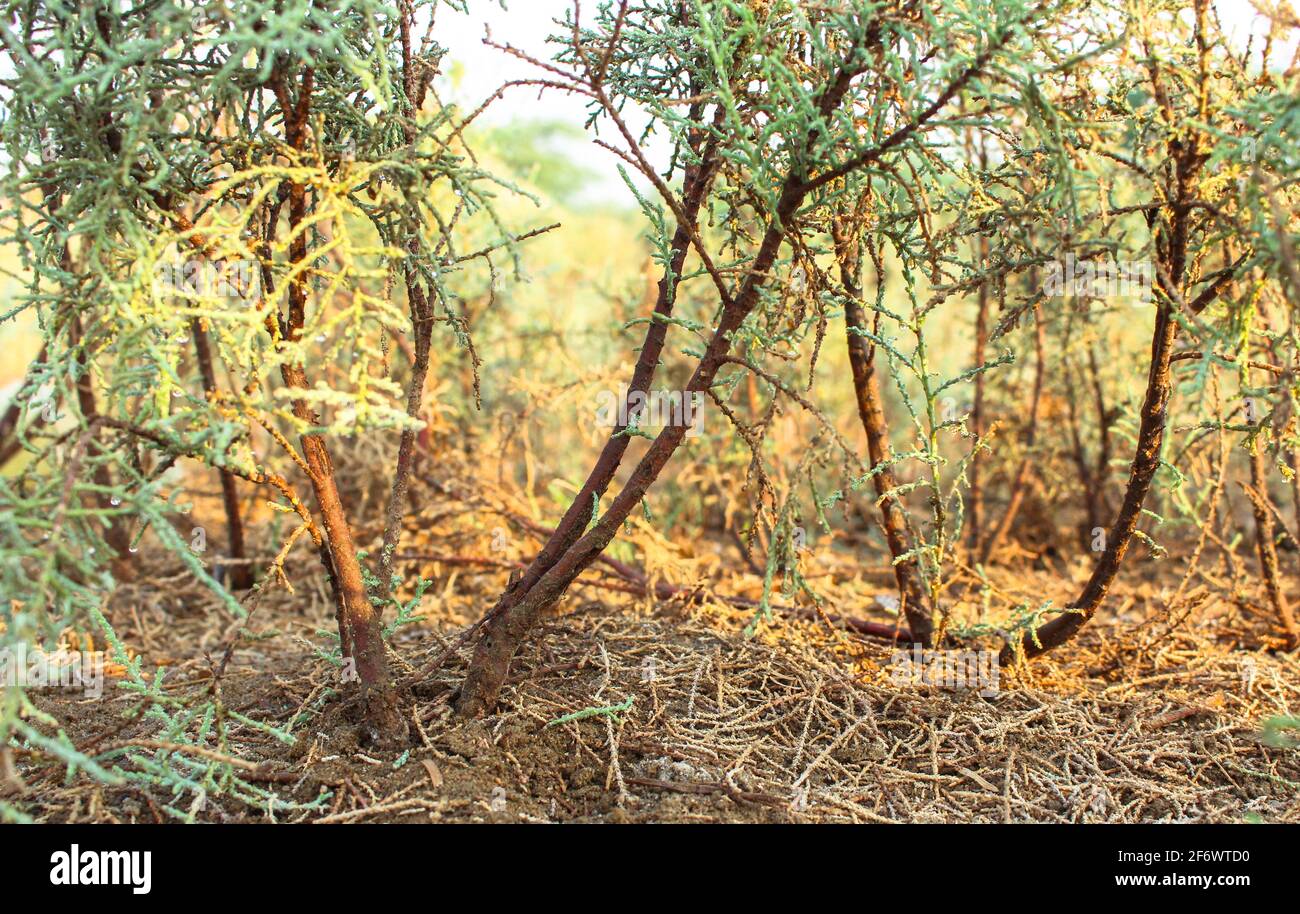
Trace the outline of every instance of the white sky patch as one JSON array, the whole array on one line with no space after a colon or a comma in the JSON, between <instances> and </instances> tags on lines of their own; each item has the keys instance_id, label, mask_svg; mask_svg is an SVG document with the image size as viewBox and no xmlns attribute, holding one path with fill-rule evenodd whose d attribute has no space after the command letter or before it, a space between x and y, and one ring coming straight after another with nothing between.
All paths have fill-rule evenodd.
<instances>
[{"instance_id":1,"label":"white sky patch","mask_svg":"<svg viewBox=\"0 0 1300 914\"><path fill-rule=\"evenodd\" d=\"M455 88L445 77L438 88L445 99L457 101L469 112L507 81L546 76L538 67L483 43L486 28L496 44L509 45L546 62L558 48L546 39L563 31L555 22L573 7L571 0L510 0L506 9L495 0L476 0L470 3L468 15L445 8L439 8L435 40L449 50L443 72L450 71L449 62L459 63ZM499 125L520 121L547 120L582 126L589 114L584 98L549 89L541 92L532 87L512 87L483 116L488 123ZM617 173L618 162L613 154L586 141L564 141L563 151L596 176L597 185L584 196L591 199L616 197L634 203ZM1259 53L1270 24L1249 0L1212 0L1223 27L1234 47L1243 48L1254 35L1254 52ZM1284 43L1271 52L1275 65L1289 65L1299 37L1293 29ZM645 151L652 164L660 169L667 163L668 145L651 139ZM582 7L582 20L589 23L595 2L589 2ZM637 119L635 114L627 115L635 131ZM634 175L638 186L644 188L648 183ZM619 140L610 129L606 140Z\"/></svg>"},{"instance_id":2,"label":"white sky patch","mask_svg":"<svg viewBox=\"0 0 1300 914\"><path fill-rule=\"evenodd\" d=\"M456 85L444 76L437 86L444 101L457 101L468 114L507 81L553 77L542 69L483 42L488 29L493 43L509 46L547 63L560 48L546 39L564 32L557 23L572 6L571 0L513 0L505 10L496 0L478 0L470 3L468 16L445 7L438 10L434 41L449 50L442 69L446 75L456 63ZM481 116L487 123L498 125L531 121L558 121L581 128L589 116L588 98L551 89L540 90L536 87L512 87ZM577 139L556 144L580 167L593 173L596 184L581 196L588 200L618 199L633 207L635 203L617 171L620 163L644 192L651 185L608 151L590 142ZM648 160L658 169L665 167L671 151L667 143L651 137L643 148ZM645 114L632 108L623 114L634 134L645 126ZM622 148L624 144L611 124L603 123L600 136ZM583 5L581 22L592 22L593 1Z\"/></svg>"}]
</instances>

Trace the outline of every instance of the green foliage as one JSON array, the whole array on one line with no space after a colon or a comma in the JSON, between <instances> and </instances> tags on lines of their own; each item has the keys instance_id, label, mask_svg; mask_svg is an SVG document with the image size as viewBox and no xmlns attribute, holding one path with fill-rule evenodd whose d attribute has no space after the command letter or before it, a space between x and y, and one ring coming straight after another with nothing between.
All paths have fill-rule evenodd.
<instances>
[{"instance_id":1,"label":"green foliage","mask_svg":"<svg viewBox=\"0 0 1300 914\"><path fill-rule=\"evenodd\" d=\"M589 102L588 129L621 160L666 297L660 313L608 319L625 330L666 334L665 371L691 375L733 426L706 438L725 464L748 467L751 535L766 534L761 615L776 592L820 600L799 569L805 518L828 531L831 511L888 471L898 482L878 499L903 503L911 544L892 561L916 565L936 606L960 553L973 463L992 453L993 433L971 423L975 387L1018 384L1026 326L1042 321L1074 407L1073 378L1090 363L1097 391L1129 381L1126 366L1096 362L1107 322L1148 324L1158 311L1177 321L1185 348L1177 432L1164 439L1159 472L1181 524L1200 524L1219 489L1188 486L1181 459L1215 434L1269 449L1278 465L1299 442L1296 222L1299 103L1290 77L1230 47L1216 28L1172 0L940 3L647 0L603 4L584 21L561 20L543 82ZM20 258L24 293L12 311L36 320L46 347L18 394L26 405L15 433L30 458L17 475L0 477L1 643L52 643L69 627L97 632L126 668L139 713L157 726L155 746L84 755L18 690L5 691L0 740L115 784L134 780L173 792L169 813L188 819L217 791L271 813L280 801L225 758L233 729L265 726L224 709L219 695L176 701L125 652L101 605L132 550L157 543L177 556L237 620L249 611L187 542L174 466L196 461L268 490L286 529L267 587L295 542L322 544L321 524L297 488L310 476L305 442L418 429L406 376L437 345L466 350L478 400L478 358L462 298L472 270L485 265L493 301L500 258L517 263L515 234L500 205L517 190L485 169L464 141L472 127L494 148L507 169L548 196L574 202L588 177L560 151L576 127L546 122L487 129L427 91L446 50L410 28L433 19L437 3L328 2L4 3L4 229ZM860 298L871 324L849 331L872 346L894 421L890 456L868 467L813 400L829 383L818 364L828 327ZM1116 304L1106 294L1050 292L1044 274L1064 261L1177 265L1180 277L1153 276L1153 301ZM685 509L651 512L641 490L600 513L602 487L573 505L582 530L624 526L634 504L667 528ZM819 428L784 474L768 437L786 403L811 415ZM415 618L426 580L409 600L390 597L392 542L364 578L373 606L397 610L384 635ZM994 302L988 353L953 356L974 296ZM1126 385L1101 433L1136 444L1144 419ZM1061 607L1023 605L1003 628L1024 632ZM1099 445L1098 490L1126 464ZM1235 372L1237 404L1217 410L1223 372ZM758 415L742 416L749 381L768 398ZM670 151L666 162L650 162L641 144L652 135ZM1153 511L1134 535L1158 554ZM634 418L615 437L657 439ZM627 710L613 706L577 712L560 721ZM1191 144L1199 151L1190 174L1180 156ZM1249 363L1261 357L1276 369L1263 378ZM396 343L411 337L414 357L398 357ZM344 644L320 656L343 665Z\"/></svg>"},{"instance_id":2,"label":"green foliage","mask_svg":"<svg viewBox=\"0 0 1300 914\"><path fill-rule=\"evenodd\" d=\"M194 460L269 489L276 511L298 518L262 587L271 586L288 549L305 533L319 540L319 524L294 480L305 462L292 439L302 435L347 436L421 427L408 410L405 379L394 371L394 339L428 331L413 325L412 287L431 303L427 320L446 327L454 344L471 347L457 296L462 274L515 244L497 212L498 197L515 191L480 167L463 142L464 115L427 92L444 50L408 27L432 19L434 1L393 6L382 2L223 3L106 3L4 4L0 41L6 58L1 133L7 164L0 220L21 260L24 293L7 316L34 315L47 347L18 395L26 405L16 434L31 458L16 476L0 476L0 587L4 591L2 645L51 643L67 628L100 632L130 672L124 688L139 694L138 713L156 724L159 741L222 753L232 726L262 726L223 709L218 695L197 703L176 701L126 656L103 612L103 601L140 547L169 549L239 619L248 613L187 539L173 466ZM122 750L86 759L37 715L20 690L5 690L0 741L11 740L113 783L137 778L190 800L167 811L184 819L218 790L271 812L281 800L202 752ZM415 603L401 603L395 626L410 620Z\"/></svg>"}]
</instances>

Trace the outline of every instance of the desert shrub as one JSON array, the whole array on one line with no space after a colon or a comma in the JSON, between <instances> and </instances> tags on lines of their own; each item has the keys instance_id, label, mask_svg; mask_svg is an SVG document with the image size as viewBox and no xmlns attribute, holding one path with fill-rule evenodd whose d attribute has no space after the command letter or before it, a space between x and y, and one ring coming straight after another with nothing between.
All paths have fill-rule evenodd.
<instances>
[{"instance_id":1,"label":"desert shrub","mask_svg":"<svg viewBox=\"0 0 1300 914\"><path fill-rule=\"evenodd\" d=\"M271 16L260 5L7 6L6 220L30 285L16 309L37 315L44 343L0 446L29 452L22 470L0 480L7 640L46 643L69 625L99 625L171 745L223 738L221 705L170 707L106 626L102 593L133 572L132 549L144 541L167 547L239 617L253 594L280 582L295 546L312 545L338 608L340 672L355 688L367 738L400 745L404 727L388 672L383 613L406 622L425 588L403 589L394 568L419 435L472 464L479 437L526 456L513 481L546 488L544 543L462 638L475 652L456 704L467 716L490 712L517 650L582 573L635 528L682 537L712 523L737 537L762 581L754 624L770 619L775 596L822 601L801 563L805 528L858 512L877 528L898 590L899 622L859 630L929 646L993 637L1010 665L1065 643L1100 610L1131 553L1159 557L1176 533L1196 540L1174 606L1212 544L1244 587L1236 547L1205 532L1228 515L1229 470L1240 469L1260 579L1286 645L1298 637L1279 571L1278 540L1297 542L1275 500L1282 481L1296 485L1295 77L1259 49L1232 46L1207 3L924 3L617 2L557 19L553 56L504 91L558 92L584 99L595 143L619 161L644 236L649 274L625 278L592 326L518 327L480 351L517 244L550 226L510 226L498 197L516 194L468 149L477 113L442 104L429 87L441 61L435 3L290 3ZM958 578L982 590L1036 483L1089 552L1090 578L1069 606L1034 601L974 624L951 617ZM536 471L528 430L608 375L575 353L578 332L596 334L630 363L584 477ZM225 565L194 550L172 467L194 463L217 474L226 495ZM162 748L97 775L156 777L192 794L233 771ZM273 558L257 566L244 553L238 491L263 491L284 528ZM76 765L96 765L30 722L31 702L7 690L6 733ZM544 143L509 149L504 164L521 175L555 161ZM337 453L352 467L392 458L381 485L338 481ZM378 549L361 556L353 529L358 504L377 514ZM571 201L583 176L558 169L535 184ZM492 369L518 368L489 388L487 417L478 417L482 357ZM649 396L667 389L679 412L652 421ZM445 394L430 412L422 398L429 375ZM696 408L713 417L693 450Z\"/></svg>"},{"instance_id":2,"label":"desert shrub","mask_svg":"<svg viewBox=\"0 0 1300 914\"><path fill-rule=\"evenodd\" d=\"M150 676L126 655L100 610L113 579L130 577L140 543L169 549L214 591L234 618L247 615L248 590L277 586L294 543L311 541L338 606L340 679L358 692L373 739L400 739L406 727L393 705L380 617L392 598L397 543L432 346L472 349L457 293L468 271L496 275L499 252L508 270L515 240L497 214L496 197L516 191L481 168L463 140L472 113L442 106L430 88L444 50L432 39L436 3L319 3L206 5L152 2L123 9L114 4L8 4L2 37L9 67L3 134L8 162L5 221L29 279L26 292L8 315L34 313L46 345L18 396L24 408L12 436L32 457L20 473L0 480L5 643L47 643L68 626L99 626L168 743L221 744L230 715L217 704L175 706L164 697L161 672ZM363 568L333 468L330 441L400 432L381 551ZM232 769L179 753L128 752L107 773L27 722L33 708L18 688L4 697L3 731L104 775L158 779L184 793L229 785ZM206 532L185 521L188 502L171 469L193 462L215 469L226 493L226 565L207 556ZM290 522L273 560L255 569L245 555L239 494L253 487ZM235 780L252 802L266 796Z\"/></svg>"}]
</instances>

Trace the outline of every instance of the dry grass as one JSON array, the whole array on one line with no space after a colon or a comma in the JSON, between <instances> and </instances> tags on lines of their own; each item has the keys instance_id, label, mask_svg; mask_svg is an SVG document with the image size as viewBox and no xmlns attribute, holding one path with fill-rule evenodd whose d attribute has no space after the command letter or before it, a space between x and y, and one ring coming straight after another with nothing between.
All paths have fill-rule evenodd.
<instances>
[{"instance_id":1,"label":"dry grass","mask_svg":"<svg viewBox=\"0 0 1300 914\"><path fill-rule=\"evenodd\" d=\"M243 773L302 801L330 792L323 810L294 817L336 822L484 820L974 822L1300 821L1300 749L1265 745L1260 726L1271 715L1295 713L1300 684L1296 658L1225 645L1213 619L1197 618L1149 654L1115 666L1116 645L1132 643L1131 620L1096 625L1077 643L1034 665L1032 681L1005 675L995 696L892 684L888 649L817 621L783 619L749 638L741 631L751 614L713 605L673 605L602 593L549 622L545 634L518 659L497 717L465 724L451 716L449 699L468 657L448 622L490 599L498 582L445 573L425 621L402 630L393 643L417 740L407 756L376 754L357 745L330 668L312 653L330 616L329 600L311 588L268 596L241 637L218 686L225 706L286 727L297 717L298 744L290 748L251 728L235 728L221 755L239 759ZM213 601L183 577L153 577L149 584L119 589L110 607L119 633L154 663L169 663L173 692L204 694L213 687L211 671L237 629L217 625ZM32 754L18 760L27 787L19 803L45 821L152 821L164 801L146 790L103 787L82 777L63 784L61 769ZM146 738L146 728L121 716L133 703L127 696L82 703L48 691L38 701L62 719L78 745L100 748ZM259 814L214 796L199 817L216 821ZM578 711L623 707L556 724Z\"/></svg>"},{"instance_id":2,"label":"dry grass","mask_svg":"<svg viewBox=\"0 0 1300 914\"><path fill-rule=\"evenodd\" d=\"M470 655L460 634L492 603L512 565L537 545L522 500L481 483L471 498L439 483L419 488L404 552L425 556L409 568L433 580L416 623L397 630L391 646L415 742L407 753L377 753L359 745L332 666L316 653L329 646L334 606L305 547L290 562L294 590L268 590L246 624L237 624L164 550L141 549L142 575L113 592L105 610L121 639L153 666L165 665L170 693L202 701L215 692L224 708L294 731L298 742L290 747L257 729L232 722L227 744L208 747L247 778L302 803L325 796L318 811L255 810L213 793L198 811L204 820L451 821L1186 822L1300 821L1300 748L1268 745L1261 733L1267 719L1300 711L1300 658L1267 651L1267 621L1239 589L1217 599L1201 584L1178 590L1183 562L1133 562L1102 615L1075 641L1018 672L1005 670L993 695L894 683L888 645L860 638L805 605L800 615L778 614L746 636L755 613L714 596L758 596L760 579L709 547L673 561L648 527L629 534L655 579L685 586L692 599L652 600L606 568L586 574L516 662L496 717L469 723L454 718L449 703ZM80 775L67 784L62 766L32 749L14 753L25 789L10 800L41 821L154 821L172 799L146 787L106 787ZM1077 588L1088 562L1013 557L991 571L987 596L968 578L953 580L947 596L955 619L994 622L1018 602L1050 598L1061 606ZM47 689L36 702L59 719L77 746L93 752L157 739L131 695L110 687L98 702ZM806 557L833 613L888 621L877 598L893 593L887 569L865 566L839 541ZM198 499L193 522L217 525L215 500ZM493 550L502 524L510 524L510 551Z\"/></svg>"}]
</instances>

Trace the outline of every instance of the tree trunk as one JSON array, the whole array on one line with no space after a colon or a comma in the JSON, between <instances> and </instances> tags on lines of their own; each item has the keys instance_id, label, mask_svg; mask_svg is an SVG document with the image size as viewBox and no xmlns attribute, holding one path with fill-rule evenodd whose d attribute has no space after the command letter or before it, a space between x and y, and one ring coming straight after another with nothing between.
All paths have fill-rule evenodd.
<instances>
[{"instance_id":1,"label":"tree trunk","mask_svg":"<svg viewBox=\"0 0 1300 914\"><path fill-rule=\"evenodd\" d=\"M1171 312L1183 298L1181 288L1185 276L1193 180L1203 162L1194 140L1170 140L1169 151L1174 163L1173 186L1167 190L1172 212L1167 223L1157 223L1154 213L1148 223L1154 231L1157 265L1157 310L1153 331L1148 377L1136 445L1124 498L1093 572L1077 600L1056 618L1018 637L1016 643L1008 643L1001 652L1000 663L1011 664L1019 657L1032 658L1070 639L1096 613L1116 577L1129 548L1160 461L1171 391L1171 362L1178 325ZM1202 310L1215 298L1232 271L1206 288L1189 306L1194 313Z\"/></svg>"},{"instance_id":2,"label":"tree trunk","mask_svg":"<svg viewBox=\"0 0 1300 914\"><path fill-rule=\"evenodd\" d=\"M392 688L380 616L371 604L366 590L356 547L339 494L333 464L324 441L318 434L303 434L299 439L322 520L327 550L327 565L337 604L339 633L343 658L352 662L352 670L345 667L345 679L353 672L360 685L364 735L368 741L388 748L403 745L407 741L408 727L397 707ZM301 367L285 365L281 371L284 382L289 388L307 388L307 379ZM310 426L320 422L305 401L295 400L294 414Z\"/></svg>"},{"instance_id":3,"label":"tree trunk","mask_svg":"<svg viewBox=\"0 0 1300 914\"><path fill-rule=\"evenodd\" d=\"M575 578L602 552L684 439L687 428L681 424L666 427L659 433L608 510L591 530L580 537L526 590L517 585L502 597L503 608L488 619L456 703L458 712L465 716L483 716L494 705L514 654L543 611L561 596ZM787 225L802 197L796 182L788 182L779 203L778 215L765 234L757 256L738 295L726 307L708 347L685 390L688 395L708 390L731 347L730 337L757 303L759 290L773 264ZM584 518L590 518L591 500L582 505ZM610 445L597 465L605 462ZM553 537L547 549L557 540Z\"/></svg>"},{"instance_id":4,"label":"tree trunk","mask_svg":"<svg viewBox=\"0 0 1300 914\"><path fill-rule=\"evenodd\" d=\"M926 597L919 567L915 557L899 561L911 548L903 507L895 496L885 496L899 485L891 467L887 465L891 455L888 429L878 378L874 370L875 347L863 337L851 331L855 328L866 329L866 319L861 303L859 242L848 239L837 254L840 263L841 281L846 291L845 314L847 346L859 416L866 434L873 481L878 500L882 526L893 561L893 568L900 595L901 611L907 621L915 641L925 647L930 646L933 634L933 612Z\"/></svg>"},{"instance_id":5,"label":"tree trunk","mask_svg":"<svg viewBox=\"0 0 1300 914\"><path fill-rule=\"evenodd\" d=\"M627 425L616 423L587 479L543 548L520 577L509 585L491 611L494 616L503 613L519 601L581 536L590 519L592 508L603 496L618 470L631 438L623 433ZM674 307L677 283L682 271L690 245L691 226L679 223L671 241L671 258L658 285L652 321L648 328L630 381L624 413L632 419L633 399L638 392L648 394L665 344L669 322L657 318L671 317ZM708 157L702 168L690 170L687 175L684 212L689 220L697 217L716 169Z\"/></svg>"},{"instance_id":6,"label":"tree trunk","mask_svg":"<svg viewBox=\"0 0 1300 914\"><path fill-rule=\"evenodd\" d=\"M1146 497L1159 465L1171 388L1170 359L1178 325L1172 318L1169 303L1161 302L1158 308L1153 335L1148 383L1141 411L1141 422L1128 484L1120 510L1107 536L1105 548L1080 596L1067 611L1022 637L1018 645L1008 645L1002 650L1001 661L1004 665L1013 662L1018 654L1030 659L1067 641L1092 617L1103 601L1117 574L1130 545Z\"/></svg>"},{"instance_id":7,"label":"tree trunk","mask_svg":"<svg viewBox=\"0 0 1300 914\"><path fill-rule=\"evenodd\" d=\"M327 446L319 434L303 433L300 438L304 459L323 522L327 567L336 602L341 650L345 661L344 676L354 672L360 686L363 740L385 747L396 747L407 743L408 725L398 709L390 677L380 617L368 598L355 544L337 486L335 472ZM275 87L285 121L286 142L296 150L304 147L314 74L310 67L304 71L296 105L290 97L282 77ZM307 217L307 188L298 182L288 184L288 224L294 233L288 252L290 265L297 266L307 260L307 233L295 231ZM287 341L297 342L305 323L308 294L303 274L297 273L287 289L288 311L278 327L269 326L267 330L280 332ZM301 364L281 364L281 377L289 389L308 389L308 379ZM304 399L293 399L293 414L308 427L319 427L319 418Z\"/></svg>"}]
</instances>

